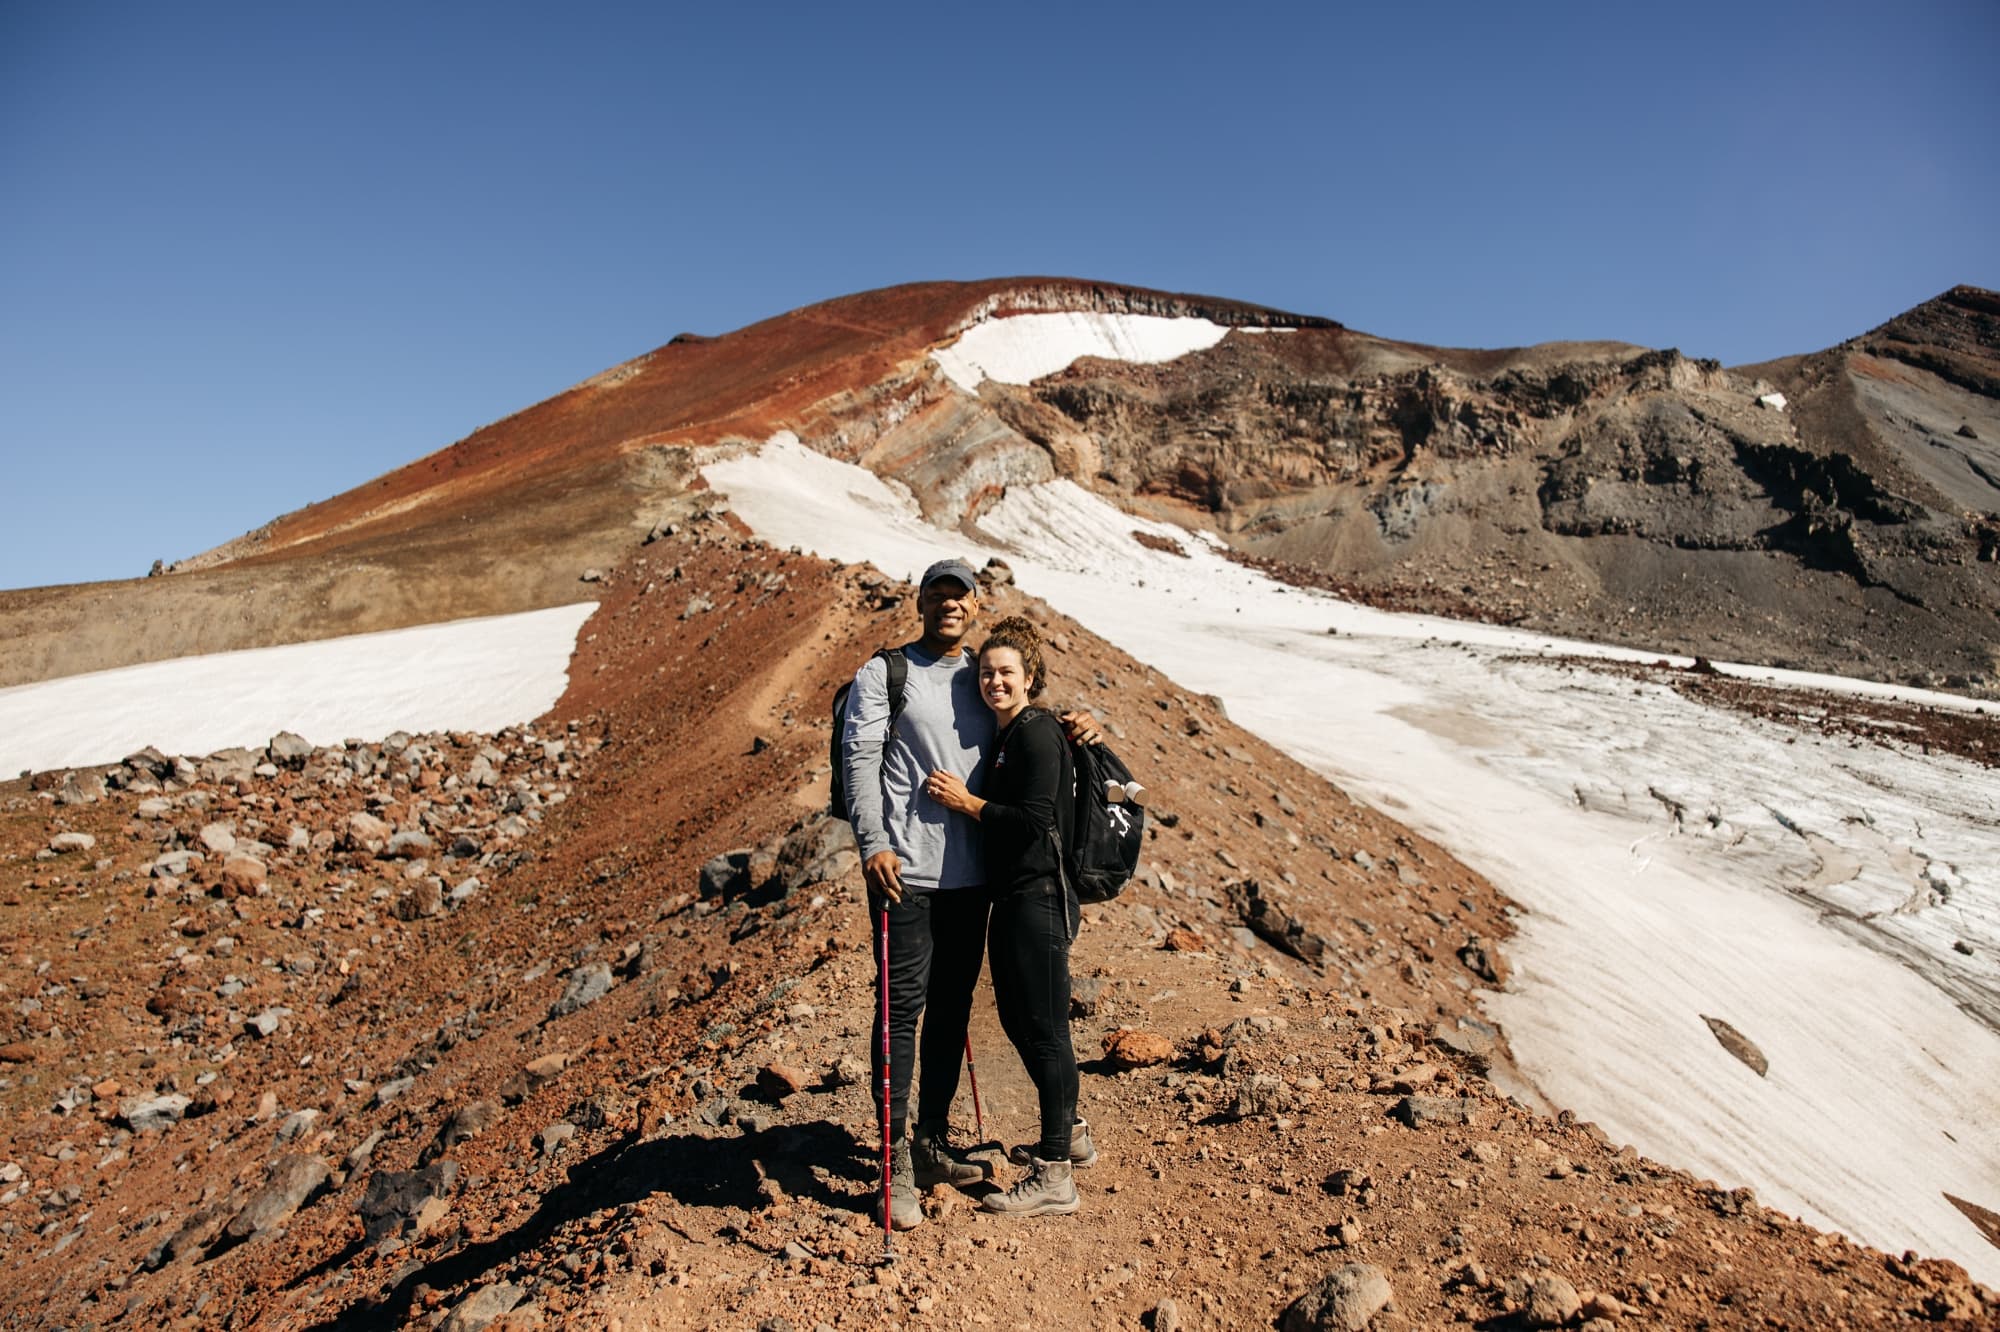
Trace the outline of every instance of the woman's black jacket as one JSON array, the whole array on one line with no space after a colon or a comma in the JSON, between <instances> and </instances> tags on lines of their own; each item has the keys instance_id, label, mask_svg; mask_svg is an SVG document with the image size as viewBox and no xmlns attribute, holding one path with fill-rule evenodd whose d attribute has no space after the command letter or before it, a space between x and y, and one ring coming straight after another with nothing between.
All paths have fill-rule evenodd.
<instances>
[{"instance_id":1,"label":"woman's black jacket","mask_svg":"<svg viewBox=\"0 0 2000 1332\"><path fill-rule=\"evenodd\" d=\"M1056 715L1030 706L1001 731L987 760L980 791L987 802L980 815L987 885L994 892L1003 892L1058 873L1057 848L1050 831L1059 829L1065 846L1074 833L1074 773L1067 737Z\"/></svg>"}]
</instances>

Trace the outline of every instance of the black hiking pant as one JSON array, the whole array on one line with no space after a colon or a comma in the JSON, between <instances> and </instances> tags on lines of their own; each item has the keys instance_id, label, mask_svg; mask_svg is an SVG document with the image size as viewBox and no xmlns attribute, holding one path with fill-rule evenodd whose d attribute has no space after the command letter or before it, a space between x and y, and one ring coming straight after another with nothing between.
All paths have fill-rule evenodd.
<instances>
[{"instance_id":1,"label":"black hiking pant","mask_svg":"<svg viewBox=\"0 0 2000 1332\"><path fill-rule=\"evenodd\" d=\"M993 896L989 943L995 1001L1001 1023L1039 1093L1041 1136L1037 1153L1044 1161L1068 1161L1080 1081L1069 1026L1070 979L1069 953L1080 919L1080 904L1056 879L1045 877Z\"/></svg>"},{"instance_id":2,"label":"black hiking pant","mask_svg":"<svg viewBox=\"0 0 2000 1332\"><path fill-rule=\"evenodd\" d=\"M922 1018L918 1123L947 1124L959 1082L972 1002L986 941L989 897L983 886L906 893L902 902L888 904L889 967L888 972L892 1136L899 1142L907 1130L909 1090L918 1055L918 1025ZM870 1045L873 1074L871 1090L879 1117L882 1076L879 1006ZM878 953L878 987L881 983L879 951L881 922L879 905L872 901Z\"/></svg>"}]
</instances>

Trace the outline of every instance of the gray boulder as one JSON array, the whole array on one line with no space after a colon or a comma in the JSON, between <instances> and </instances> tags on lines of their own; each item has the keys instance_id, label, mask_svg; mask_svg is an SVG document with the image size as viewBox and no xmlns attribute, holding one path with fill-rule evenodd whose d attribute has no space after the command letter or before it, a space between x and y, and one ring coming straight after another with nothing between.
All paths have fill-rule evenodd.
<instances>
[{"instance_id":1,"label":"gray boulder","mask_svg":"<svg viewBox=\"0 0 2000 1332\"><path fill-rule=\"evenodd\" d=\"M1438 1127L1474 1124L1481 1104L1476 1098L1439 1096L1407 1095L1397 1101L1390 1113L1409 1127L1418 1129Z\"/></svg>"},{"instance_id":2,"label":"gray boulder","mask_svg":"<svg viewBox=\"0 0 2000 1332\"><path fill-rule=\"evenodd\" d=\"M1477 935L1471 935L1457 951L1457 956L1466 968L1490 985L1504 986L1509 978L1510 970L1495 946Z\"/></svg>"},{"instance_id":3,"label":"gray boulder","mask_svg":"<svg viewBox=\"0 0 2000 1332\"><path fill-rule=\"evenodd\" d=\"M420 1159L426 1164L463 1143L472 1140L492 1125L499 1117L500 1107L491 1100L475 1100L459 1108L441 1129L430 1145L426 1147Z\"/></svg>"},{"instance_id":4,"label":"gray boulder","mask_svg":"<svg viewBox=\"0 0 2000 1332\"><path fill-rule=\"evenodd\" d=\"M286 731L273 736L267 747L267 752L272 762L282 767L301 768L313 752L314 746L308 741L294 733Z\"/></svg>"},{"instance_id":5,"label":"gray boulder","mask_svg":"<svg viewBox=\"0 0 2000 1332\"><path fill-rule=\"evenodd\" d=\"M166 852L149 863L149 873L155 877L175 876L180 877L187 875L191 866L205 863L206 857L199 852L188 850Z\"/></svg>"},{"instance_id":6,"label":"gray boulder","mask_svg":"<svg viewBox=\"0 0 2000 1332\"><path fill-rule=\"evenodd\" d=\"M273 1141L278 1144L286 1144L302 1136L314 1128L321 1117L320 1111L314 1108L303 1108L288 1115L281 1123Z\"/></svg>"},{"instance_id":7,"label":"gray boulder","mask_svg":"<svg viewBox=\"0 0 2000 1332\"><path fill-rule=\"evenodd\" d=\"M411 1075L391 1079L381 1084L375 1089L374 1102L377 1107L386 1106L411 1089L415 1082L415 1077Z\"/></svg>"},{"instance_id":8,"label":"gray boulder","mask_svg":"<svg viewBox=\"0 0 2000 1332\"><path fill-rule=\"evenodd\" d=\"M1291 1103L1290 1090L1282 1079L1272 1075L1249 1073L1240 1077L1236 1085L1229 1113L1236 1118L1281 1114Z\"/></svg>"},{"instance_id":9,"label":"gray boulder","mask_svg":"<svg viewBox=\"0 0 2000 1332\"><path fill-rule=\"evenodd\" d=\"M1578 1292L1568 1280L1557 1275L1541 1275L1528 1282L1520 1318L1524 1326L1537 1329L1562 1327L1578 1314L1582 1305Z\"/></svg>"},{"instance_id":10,"label":"gray boulder","mask_svg":"<svg viewBox=\"0 0 2000 1332\"><path fill-rule=\"evenodd\" d=\"M859 866L859 859L852 831L847 823L822 815L806 822L787 836L776 854L774 871L786 892L835 878Z\"/></svg>"},{"instance_id":11,"label":"gray boulder","mask_svg":"<svg viewBox=\"0 0 2000 1332\"><path fill-rule=\"evenodd\" d=\"M231 1214L227 1203L217 1203L197 1211L182 1225L148 1252L140 1261L142 1270L153 1271L206 1249L218 1236Z\"/></svg>"},{"instance_id":12,"label":"gray boulder","mask_svg":"<svg viewBox=\"0 0 2000 1332\"><path fill-rule=\"evenodd\" d=\"M206 780L219 783L249 784L254 778L255 769L263 756L243 748L227 748L209 755L199 766L200 775Z\"/></svg>"},{"instance_id":13,"label":"gray boulder","mask_svg":"<svg viewBox=\"0 0 2000 1332\"><path fill-rule=\"evenodd\" d=\"M1498 1049L1498 1030L1492 1026L1471 1016L1461 1016L1453 1023L1437 1022L1432 1029L1431 1042L1465 1059L1475 1069L1483 1072L1488 1068Z\"/></svg>"},{"instance_id":14,"label":"gray boulder","mask_svg":"<svg viewBox=\"0 0 2000 1332\"><path fill-rule=\"evenodd\" d=\"M282 1156L273 1161L268 1169L265 1183L235 1215L224 1229L224 1236L230 1240L240 1241L271 1230L287 1220L326 1183L331 1170L322 1159L310 1154L294 1153Z\"/></svg>"},{"instance_id":15,"label":"gray boulder","mask_svg":"<svg viewBox=\"0 0 2000 1332\"><path fill-rule=\"evenodd\" d=\"M435 842L427 833L413 828L396 832L388 839L381 854L393 858L416 858L430 855L435 850Z\"/></svg>"},{"instance_id":16,"label":"gray boulder","mask_svg":"<svg viewBox=\"0 0 2000 1332\"><path fill-rule=\"evenodd\" d=\"M526 1295L526 1289L520 1286L502 1282L483 1287L459 1303L439 1326L439 1332L480 1332L519 1305Z\"/></svg>"},{"instance_id":17,"label":"gray boulder","mask_svg":"<svg viewBox=\"0 0 2000 1332\"><path fill-rule=\"evenodd\" d=\"M121 1108L120 1116L128 1127L135 1132L159 1131L181 1121L192 1101L189 1096L178 1094L168 1094L149 1098L137 1098L127 1101Z\"/></svg>"},{"instance_id":18,"label":"gray boulder","mask_svg":"<svg viewBox=\"0 0 2000 1332\"><path fill-rule=\"evenodd\" d=\"M551 1020L563 1017L582 1009L607 994L613 985L613 974L609 963L598 962L579 967L570 972L564 994L550 1006L549 1016Z\"/></svg>"},{"instance_id":19,"label":"gray boulder","mask_svg":"<svg viewBox=\"0 0 2000 1332\"><path fill-rule=\"evenodd\" d=\"M714 856L701 867L698 877L699 894L703 898L729 898L748 891L751 886L749 867L754 852L752 848L738 848Z\"/></svg>"},{"instance_id":20,"label":"gray boulder","mask_svg":"<svg viewBox=\"0 0 2000 1332\"><path fill-rule=\"evenodd\" d=\"M268 1039L279 1031L283 1018L290 1015L291 1010L280 1006L265 1009L245 1020L244 1025L245 1031Z\"/></svg>"},{"instance_id":21,"label":"gray boulder","mask_svg":"<svg viewBox=\"0 0 2000 1332\"><path fill-rule=\"evenodd\" d=\"M121 763L135 774L144 773L157 780L172 776L174 772L174 761L154 747L148 746L124 758Z\"/></svg>"},{"instance_id":22,"label":"gray boulder","mask_svg":"<svg viewBox=\"0 0 2000 1332\"><path fill-rule=\"evenodd\" d=\"M60 805L71 806L94 803L104 798L107 790L106 782L100 773L90 771L80 772L73 771L66 774L56 798Z\"/></svg>"},{"instance_id":23,"label":"gray boulder","mask_svg":"<svg viewBox=\"0 0 2000 1332\"><path fill-rule=\"evenodd\" d=\"M1359 1332L1382 1310L1392 1302L1393 1293L1386 1277L1379 1269L1367 1264L1347 1264L1334 1270L1287 1308L1280 1321L1281 1332Z\"/></svg>"},{"instance_id":24,"label":"gray boulder","mask_svg":"<svg viewBox=\"0 0 2000 1332\"><path fill-rule=\"evenodd\" d=\"M460 1171L456 1162L440 1161L413 1171L377 1171L370 1175L359 1209L368 1243L375 1244L386 1238L421 1234L442 1217L457 1186Z\"/></svg>"},{"instance_id":25,"label":"gray boulder","mask_svg":"<svg viewBox=\"0 0 2000 1332\"><path fill-rule=\"evenodd\" d=\"M393 912L399 919L412 920L437 916L444 911L445 902L441 881L437 876L428 875L413 882L409 891L394 902Z\"/></svg>"}]
</instances>

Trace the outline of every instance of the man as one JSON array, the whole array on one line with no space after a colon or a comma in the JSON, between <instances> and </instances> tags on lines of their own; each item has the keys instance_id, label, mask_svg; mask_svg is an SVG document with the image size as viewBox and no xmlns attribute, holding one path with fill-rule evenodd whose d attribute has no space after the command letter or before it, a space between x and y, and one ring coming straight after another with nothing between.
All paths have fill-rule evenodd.
<instances>
[{"instance_id":1,"label":"man","mask_svg":"<svg viewBox=\"0 0 2000 1332\"><path fill-rule=\"evenodd\" d=\"M887 910L892 1162L888 1222L900 1230L922 1223L917 1191L940 1182L966 1184L985 1178L986 1170L952 1150L947 1133L974 991L985 945L989 901L983 885L977 822L922 796L926 775L942 769L976 785L978 766L994 735L993 716L978 695L976 664L966 642L979 613L976 577L968 563L956 558L937 561L924 572L917 596L922 636L900 649L907 664L901 707L891 728L888 663L874 656L857 673L843 720L845 763L843 783L873 910ZM917 1021L927 1013L922 1028L920 1094L914 1138L906 1136L912 1067L917 1058ZM870 1043L879 1114L882 1078L880 1040Z\"/></svg>"}]
</instances>

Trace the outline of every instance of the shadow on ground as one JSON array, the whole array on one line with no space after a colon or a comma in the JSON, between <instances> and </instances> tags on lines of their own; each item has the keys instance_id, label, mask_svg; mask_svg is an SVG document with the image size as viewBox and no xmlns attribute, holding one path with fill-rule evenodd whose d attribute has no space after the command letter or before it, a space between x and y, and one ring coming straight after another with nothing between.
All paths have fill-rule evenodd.
<instances>
[{"instance_id":1,"label":"shadow on ground","mask_svg":"<svg viewBox=\"0 0 2000 1332\"><path fill-rule=\"evenodd\" d=\"M725 1140L688 1133L637 1142L628 1139L569 1167L566 1181L545 1195L536 1211L508 1233L439 1255L407 1272L383 1298L347 1308L314 1326L313 1332L352 1332L356 1329L400 1326L408 1318L419 1286L442 1290L509 1276L508 1268L540 1247L567 1224L663 1193L687 1207L749 1211L760 1205L759 1188L767 1177L791 1196L846 1210L871 1203L877 1163L862 1151L850 1130L825 1120L780 1126ZM846 1191L830 1184L827 1177L854 1185Z\"/></svg>"}]
</instances>

